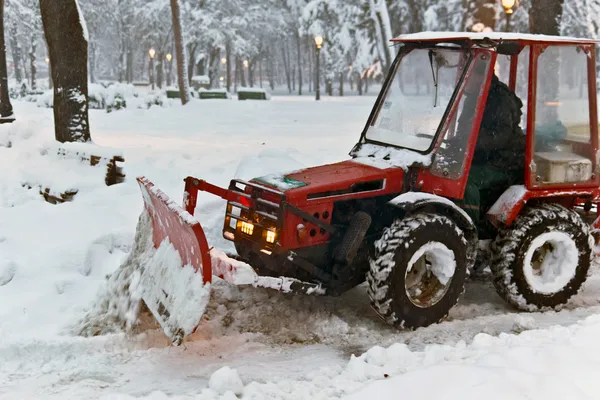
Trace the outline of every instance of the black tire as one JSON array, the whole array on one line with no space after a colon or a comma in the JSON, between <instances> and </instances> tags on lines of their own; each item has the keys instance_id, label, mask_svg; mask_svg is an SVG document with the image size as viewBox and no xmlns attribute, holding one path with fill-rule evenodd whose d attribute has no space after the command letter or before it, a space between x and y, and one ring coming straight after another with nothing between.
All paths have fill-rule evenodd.
<instances>
[{"instance_id":1,"label":"black tire","mask_svg":"<svg viewBox=\"0 0 600 400\"><path fill-rule=\"evenodd\" d=\"M373 309L388 323L399 328L412 329L426 326L439 322L447 316L449 311L458 301L464 290L464 284L468 268L472 267L468 255L469 250L468 243L463 233L451 219L441 215L426 213L419 213L393 222L391 226L384 229L382 236L375 244L375 255L370 261L370 268L367 274L368 292ZM440 243L454 253L455 269L454 274L448 281L445 293L437 292L441 297L429 306L417 305L411 298L406 287L409 264L413 255L432 242Z\"/></svg>"},{"instance_id":2,"label":"black tire","mask_svg":"<svg viewBox=\"0 0 600 400\"><path fill-rule=\"evenodd\" d=\"M556 204L542 204L525 210L510 227L501 229L497 237L492 244L492 269L494 285L499 295L512 306L522 311L543 311L559 308L578 292L588 276L593 254L593 239L588 226L576 212ZM531 260L546 256L542 254L536 257L535 248L541 248L547 244L553 257L562 257L553 265L560 266L559 277L554 277L554 281L543 283L544 287L539 286L542 278L537 279L527 252L531 252ZM572 259L567 253L579 256L572 262L568 262ZM557 235L561 238L558 242L548 235ZM541 275L545 272L545 268L540 266Z\"/></svg>"}]
</instances>

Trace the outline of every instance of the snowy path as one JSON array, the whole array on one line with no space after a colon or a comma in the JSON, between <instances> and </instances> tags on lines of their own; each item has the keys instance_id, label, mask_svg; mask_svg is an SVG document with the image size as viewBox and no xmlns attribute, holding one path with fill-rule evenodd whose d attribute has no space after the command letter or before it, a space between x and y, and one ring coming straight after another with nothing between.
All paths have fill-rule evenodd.
<instances>
[{"instance_id":1,"label":"snowy path","mask_svg":"<svg viewBox=\"0 0 600 400\"><path fill-rule=\"evenodd\" d=\"M181 348L169 347L166 338L147 321L145 332L132 337L111 335L89 339L70 336L66 330L92 303L105 275L117 267L129 250L142 201L133 177L144 174L175 199L181 197L183 176L197 175L224 186L232 176L248 178L267 172L290 169L344 159L359 135L374 98L334 99L317 104L307 99L287 98L270 102L195 102L185 108L130 110L112 114L92 113L91 124L96 143L123 151L128 182L110 188L94 183L81 190L74 202L53 207L19 185L23 178L51 170L60 174L76 165L47 160L48 156L40 156L37 149L52 138L51 112L23 103L15 104L20 121L0 132L0 144L4 135L10 135L14 144L11 149L0 147L0 327L0 399L47 398L96 398L115 394L156 397L199 395L205 399L220 398L213 392L202 392L214 372L225 365L237 369L244 384L254 383L243 393L250 398L333 398L354 392L376 378L348 361L377 345L384 347L403 342L412 351L399 358L401 372L428 366L429 345L446 345L444 359L462 358L464 342L469 343L482 332L493 336L574 324L600 312L600 275L597 271L577 297L561 312L522 314L507 308L488 282L469 282L465 294L447 322L412 332L396 332L380 320L370 308L363 285L336 299L285 295L267 290L248 288L239 289L219 283L201 329ZM211 245L230 246L219 237L223 203L208 196L201 196L197 213L205 228ZM84 171L80 180L98 178Z\"/></svg>"}]
</instances>

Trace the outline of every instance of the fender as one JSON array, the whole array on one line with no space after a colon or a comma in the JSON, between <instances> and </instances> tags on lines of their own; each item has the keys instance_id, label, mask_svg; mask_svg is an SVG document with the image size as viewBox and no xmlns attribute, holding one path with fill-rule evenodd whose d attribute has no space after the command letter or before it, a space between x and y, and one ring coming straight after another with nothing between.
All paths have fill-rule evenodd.
<instances>
[{"instance_id":1,"label":"fender","mask_svg":"<svg viewBox=\"0 0 600 400\"><path fill-rule=\"evenodd\" d=\"M388 204L394 207L402 209L408 213L413 213L429 207L434 207L435 211L452 219L463 231L470 244L476 246L478 238L477 230L473 222L466 212L454 203L448 199L443 197L428 193L420 192L408 192L400 195L389 201Z\"/></svg>"},{"instance_id":2,"label":"fender","mask_svg":"<svg viewBox=\"0 0 600 400\"><path fill-rule=\"evenodd\" d=\"M571 204L575 204L579 198L588 198L593 202L597 202L600 196L600 191L598 187L590 188L586 188L556 189L530 190L523 185L513 185L506 190L494 204L486 214L492 224L497 228L504 226L510 226L518 216L523 208L530 199L547 199L547 201L563 202L566 201Z\"/></svg>"}]
</instances>

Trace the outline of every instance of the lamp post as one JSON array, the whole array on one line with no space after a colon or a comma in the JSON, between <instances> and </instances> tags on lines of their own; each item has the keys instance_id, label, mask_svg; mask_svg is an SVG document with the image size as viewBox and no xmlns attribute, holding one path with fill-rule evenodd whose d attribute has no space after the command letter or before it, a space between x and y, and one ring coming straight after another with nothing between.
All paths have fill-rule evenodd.
<instances>
[{"instance_id":1,"label":"lamp post","mask_svg":"<svg viewBox=\"0 0 600 400\"><path fill-rule=\"evenodd\" d=\"M165 56L168 63L167 85L167 86L171 86L172 67L172 55L171 53L167 53L166 56Z\"/></svg>"},{"instance_id":2,"label":"lamp post","mask_svg":"<svg viewBox=\"0 0 600 400\"><path fill-rule=\"evenodd\" d=\"M518 4L517 5L517 0L501 0L502 5L505 11L506 17L506 31L509 32L511 31L511 25L510 27L511 17L515 8Z\"/></svg>"},{"instance_id":3,"label":"lamp post","mask_svg":"<svg viewBox=\"0 0 600 400\"><path fill-rule=\"evenodd\" d=\"M320 53L323 42L323 37L319 35L317 35L314 39L316 47L316 96L315 100L320 100Z\"/></svg>"},{"instance_id":4,"label":"lamp post","mask_svg":"<svg viewBox=\"0 0 600 400\"><path fill-rule=\"evenodd\" d=\"M155 49L151 48L149 51L150 59L150 63L149 67L150 73L150 79L152 87L152 91L153 90L155 89L154 74L154 57L156 53Z\"/></svg>"}]
</instances>

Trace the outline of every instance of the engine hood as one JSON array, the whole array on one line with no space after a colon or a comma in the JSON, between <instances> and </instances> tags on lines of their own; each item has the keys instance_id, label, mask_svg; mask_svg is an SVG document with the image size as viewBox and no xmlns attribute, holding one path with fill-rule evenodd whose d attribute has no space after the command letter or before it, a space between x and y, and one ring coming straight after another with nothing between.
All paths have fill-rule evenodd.
<instances>
[{"instance_id":1,"label":"engine hood","mask_svg":"<svg viewBox=\"0 0 600 400\"><path fill-rule=\"evenodd\" d=\"M382 188L390 174L389 170L379 168L350 160L343 162L309 168L285 174L272 174L253 179L254 182L274 188L294 197L298 196L310 198L326 197L351 193L359 191L365 191L371 187L375 190ZM402 169L394 169L394 175L398 174L402 175ZM377 188L378 183L381 187Z\"/></svg>"}]
</instances>

